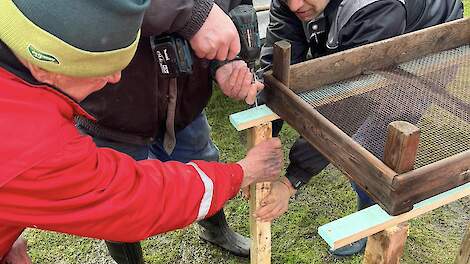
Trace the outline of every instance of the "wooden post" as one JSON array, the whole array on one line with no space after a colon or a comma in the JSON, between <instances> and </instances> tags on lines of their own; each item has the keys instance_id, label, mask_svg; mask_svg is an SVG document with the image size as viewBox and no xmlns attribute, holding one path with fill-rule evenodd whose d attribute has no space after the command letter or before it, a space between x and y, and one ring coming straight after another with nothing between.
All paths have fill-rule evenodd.
<instances>
[{"instance_id":1,"label":"wooden post","mask_svg":"<svg viewBox=\"0 0 470 264\"><path fill-rule=\"evenodd\" d=\"M399 173L407 172L413 169L416 158L419 141L419 128L409 123L401 121L391 122L388 128L388 135L384 150L384 162L392 169ZM396 264L400 262L400 258L403 252L408 232L408 223L404 222L396 226L387 229L374 235L369 236L363 260L363 264Z\"/></svg>"},{"instance_id":2,"label":"wooden post","mask_svg":"<svg viewBox=\"0 0 470 264\"><path fill-rule=\"evenodd\" d=\"M251 263L256 263L269 264L271 259L271 236L270 223L260 222L253 218L253 212L259 207L262 200L270 191L270 183L260 183L250 186L250 225L252 242L250 254L251 254ZM272 128L271 121L278 119L280 118L265 105L261 105L247 110L230 115L230 121L235 128L239 131L248 129L248 137L247 139L248 147L252 147L264 140L272 136Z\"/></svg>"},{"instance_id":3,"label":"wooden post","mask_svg":"<svg viewBox=\"0 0 470 264\"><path fill-rule=\"evenodd\" d=\"M271 263L271 222L261 222L256 220L253 216L254 212L261 206L261 201L269 194L271 186L271 182L263 182L250 185L250 230L252 242L250 253L251 263L254 264L267 264ZM263 141L264 140L272 137L272 123L270 122L248 129L248 147L250 148Z\"/></svg>"},{"instance_id":4,"label":"wooden post","mask_svg":"<svg viewBox=\"0 0 470 264\"><path fill-rule=\"evenodd\" d=\"M261 201L270 193L271 183L264 182L266 183L258 183L250 186L250 228L252 243L250 254L252 264L271 264L271 222L260 222L253 218L253 214L260 205ZM275 42L273 56L273 71L275 76L288 86L289 78L290 52L290 45L287 41ZM248 147L252 147L264 140L272 137L272 123L268 122L251 128L248 132Z\"/></svg>"},{"instance_id":5,"label":"wooden post","mask_svg":"<svg viewBox=\"0 0 470 264\"><path fill-rule=\"evenodd\" d=\"M454 264L470 264L470 223L463 239L459 253L456 259Z\"/></svg>"},{"instance_id":6,"label":"wooden post","mask_svg":"<svg viewBox=\"0 0 470 264\"><path fill-rule=\"evenodd\" d=\"M285 41L279 41L274 44L273 57L273 67L272 65L273 72L273 76L287 87L289 87L290 79L290 72L291 50L291 46L289 42Z\"/></svg>"}]
</instances>

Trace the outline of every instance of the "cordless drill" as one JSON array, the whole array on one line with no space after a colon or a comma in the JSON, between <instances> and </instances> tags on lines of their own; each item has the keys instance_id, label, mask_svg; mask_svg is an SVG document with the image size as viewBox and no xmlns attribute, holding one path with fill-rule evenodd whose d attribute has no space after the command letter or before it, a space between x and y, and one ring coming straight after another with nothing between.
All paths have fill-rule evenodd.
<instances>
[{"instance_id":1,"label":"cordless drill","mask_svg":"<svg viewBox=\"0 0 470 264\"><path fill-rule=\"evenodd\" d=\"M184 74L191 74L192 70L192 58L189 43L180 36L175 34L156 37L152 37L150 41L154 57L155 62L160 65L160 75L169 78L174 78ZM256 11L252 5L239 5L230 11L229 15L238 31L240 39L241 49L239 56L245 61L253 74L255 79L254 73L256 60L259 58L261 48Z\"/></svg>"},{"instance_id":2,"label":"cordless drill","mask_svg":"<svg viewBox=\"0 0 470 264\"><path fill-rule=\"evenodd\" d=\"M253 6L249 5L239 5L233 9L229 12L229 16L232 20L239 34L240 40L241 48L239 56L246 62L249 68L253 75L253 82L256 80L255 69L256 60L260 57L261 45L258 26L257 16L256 11ZM257 107L257 99L255 103Z\"/></svg>"},{"instance_id":3,"label":"cordless drill","mask_svg":"<svg viewBox=\"0 0 470 264\"><path fill-rule=\"evenodd\" d=\"M189 42L182 37L176 34L169 35L165 35L156 37L151 37L150 42L155 62L159 64L160 68L160 76L167 78L176 78L180 76L192 73L192 68L193 62Z\"/></svg>"}]
</instances>

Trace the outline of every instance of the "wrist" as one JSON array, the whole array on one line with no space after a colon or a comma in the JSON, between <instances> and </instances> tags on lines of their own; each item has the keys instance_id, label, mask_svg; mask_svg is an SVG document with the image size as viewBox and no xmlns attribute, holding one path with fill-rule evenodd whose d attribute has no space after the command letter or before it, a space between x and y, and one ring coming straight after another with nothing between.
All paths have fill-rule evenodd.
<instances>
[{"instance_id":1,"label":"wrist","mask_svg":"<svg viewBox=\"0 0 470 264\"><path fill-rule=\"evenodd\" d=\"M240 56L239 58L238 54L233 60L227 60L223 61L213 60L210 62L210 70L212 79L215 80L216 74L219 69L223 66L227 64L231 63L238 60L242 60Z\"/></svg>"},{"instance_id":2,"label":"wrist","mask_svg":"<svg viewBox=\"0 0 470 264\"><path fill-rule=\"evenodd\" d=\"M284 177L281 177L279 181L287 188L289 192L289 196L291 197L294 196L297 190L293 187L291 183L287 177L283 176Z\"/></svg>"},{"instance_id":3,"label":"wrist","mask_svg":"<svg viewBox=\"0 0 470 264\"><path fill-rule=\"evenodd\" d=\"M248 170L247 167L248 169L245 158L241 160L236 163L242 168L243 174L243 178L241 184L241 188L243 188L249 186L253 181L251 174Z\"/></svg>"}]
</instances>

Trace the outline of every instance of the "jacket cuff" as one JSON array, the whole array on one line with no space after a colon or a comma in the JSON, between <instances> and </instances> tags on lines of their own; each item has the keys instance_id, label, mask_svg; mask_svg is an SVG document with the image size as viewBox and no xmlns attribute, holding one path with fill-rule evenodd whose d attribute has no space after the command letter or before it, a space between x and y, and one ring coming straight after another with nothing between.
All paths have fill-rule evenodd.
<instances>
[{"instance_id":1,"label":"jacket cuff","mask_svg":"<svg viewBox=\"0 0 470 264\"><path fill-rule=\"evenodd\" d=\"M219 68L227 64L237 60L242 60L240 56L237 55L233 60L227 60L223 61L213 60L210 62L210 71L212 79L215 80L216 73Z\"/></svg>"},{"instance_id":2,"label":"jacket cuff","mask_svg":"<svg viewBox=\"0 0 470 264\"><path fill-rule=\"evenodd\" d=\"M290 163L286 171L286 176L287 178L290 182L293 187L297 190L302 186L309 182L304 180L310 178L310 174L304 170L292 163Z\"/></svg>"},{"instance_id":3,"label":"jacket cuff","mask_svg":"<svg viewBox=\"0 0 470 264\"><path fill-rule=\"evenodd\" d=\"M226 202L236 196L240 190L244 174L242 167L238 163L221 164L210 162L216 166L219 166L218 171L220 172L214 185L214 194L212 202L206 218L212 216L223 208Z\"/></svg>"},{"instance_id":4,"label":"jacket cuff","mask_svg":"<svg viewBox=\"0 0 470 264\"><path fill-rule=\"evenodd\" d=\"M199 30L202 26L206 20L214 4L214 0L195 0L195 1L191 15L191 17L187 24L178 32L184 39L190 40Z\"/></svg>"},{"instance_id":5,"label":"jacket cuff","mask_svg":"<svg viewBox=\"0 0 470 264\"><path fill-rule=\"evenodd\" d=\"M230 176L231 180L231 184L232 188L230 197L232 198L236 196L240 190L243 178L244 178L244 172L241 166L237 163L232 163L225 165L228 166L228 171L232 172Z\"/></svg>"}]
</instances>

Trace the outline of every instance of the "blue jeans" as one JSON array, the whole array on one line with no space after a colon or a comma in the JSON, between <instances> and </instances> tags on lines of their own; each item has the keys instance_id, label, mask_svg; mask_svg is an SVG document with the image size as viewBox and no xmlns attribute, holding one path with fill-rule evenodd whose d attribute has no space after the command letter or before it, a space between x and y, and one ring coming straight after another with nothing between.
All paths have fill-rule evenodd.
<instances>
[{"instance_id":1,"label":"blue jeans","mask_svg":"<svg viewBox=\"0 0 470 264\"><path fill-rule=\"evenodd\" d=\"M182 130L176 133L176 144L174 150L170 155L165 152L162 143L163 139L159 139L149 145L136 145L112 141L102 138L95 137L94 140L97 146L102 147L108 147L127 154L137 160L153 159L157 159L161 161L168 161L172 160L186 163L192 160L218 161L219 157L219 153L218 149L212 141L210 137L210 127L204 113L200 113L196 118L196 119Z\"/></svg>"}]
</instances>

